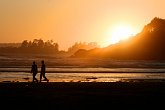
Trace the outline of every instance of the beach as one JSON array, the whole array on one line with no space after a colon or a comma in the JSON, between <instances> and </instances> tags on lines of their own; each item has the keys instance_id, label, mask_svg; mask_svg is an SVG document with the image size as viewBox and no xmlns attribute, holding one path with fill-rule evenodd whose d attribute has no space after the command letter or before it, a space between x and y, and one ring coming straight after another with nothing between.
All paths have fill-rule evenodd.
<instances>
[{"instance_id":1,"label":"beach","mask_svg":"<svg viewBox=\"0 0 165 110\"><path fill-rule=\"evenodd\" d=\"M32 109L61 110L85 110L89 109L92 110L97 109L101 110L112 109L132 109L130 110L139 109L146 109L153 108L156 110L164 107L165 103L165 75L164 62L146 61L134 61L104 60L100 60L94 65L95 61L80 59L56 59L52 60L52 58L45 60L47 63L47 71L46 75L50 82L32 83L32 76L30 72L30 66L34 58L38 63L43 58L39 59L36 57L32 58L28 56L21 57L15 56L10 57L6 57L1 58L0 69L0 92L1 108L18 110L19 109L23 110L28 109L28 110ZM106 65L106 67L102 67L102 63ZM39 79L39 73L35 78ZM79 66L79 62L84 62L82 63Z\"/></svg>"},{"instance_id":2,"label":"beach","mask_svg":"<svg viewBox=\"0 0 165 110\"><path fill-rule=\"evenodd\" d=\"M119 108L128 109L136 109L153 108L157 109L162 108L165 104L165 81L157 81L153 80L147 81L142 80L140 81L116 82L43 82L39 83L25 82L0 82L0 92L1 106L6 108L6 109L10 108L15 109L48 109L59 110L63 109L71 110L102 109L111 109L115 107L115 109Z\"/></svg>"}]
</instances>

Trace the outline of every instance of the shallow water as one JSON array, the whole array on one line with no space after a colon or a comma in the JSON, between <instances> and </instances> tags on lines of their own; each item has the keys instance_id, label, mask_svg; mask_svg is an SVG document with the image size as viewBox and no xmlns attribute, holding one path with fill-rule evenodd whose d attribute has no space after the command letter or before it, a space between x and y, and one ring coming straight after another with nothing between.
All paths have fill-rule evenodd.
<instances>
[{"instance_id":1,"label":"shallow water","mask_svg":"<svg viewBox=\"0 0 165 110\"><path fill-rule=\"evenodd\" d=\"M138 79L136 80L143 79L162 80L165 80L165 69L163 68L87 68L65 67L61 67L59 68L47 68L46 73L46 75L50 82L111 82L124 81L134 79ZM31 82L32 80L32 75L30 72L30 68L18 67L16 68L0 68L0 82L6 82L4 81L15 82ZM38 80L39 78L39 72L36 77Z\"/></svg>"}]
</instances>

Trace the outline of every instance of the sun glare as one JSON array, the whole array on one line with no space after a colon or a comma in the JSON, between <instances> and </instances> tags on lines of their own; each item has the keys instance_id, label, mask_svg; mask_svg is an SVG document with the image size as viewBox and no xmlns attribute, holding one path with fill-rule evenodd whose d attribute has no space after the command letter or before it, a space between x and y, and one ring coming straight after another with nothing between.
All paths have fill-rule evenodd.
<instances>
[{"instance_id":1,"label":"sun glare","mask_svg":"<svg viewBox=\"0 0 165 110\"><path fill-rule=\"evenodd\" d=\"M115 30L112 30L112 34L110 40L110 44L114 44L119 42L123 40L125 40L132 36L133 36L133 31L130 27L126 26L119 26L113 29Z\"/></svg>"},{"instance_id":2,"label":"sun glare","mask_svg":"<svg viewBox=\"0 0 165 110\"><path fill-rule=\"evenodd\" d=\"M135 31L130 26L124 25L118 25L118 26L108 29L107 33L106 37L107 35L107 37L106 41L104 45L107 45L105 46L112 44L114 44L127 39L135 35Z\"/></svg>"}]
</instances>

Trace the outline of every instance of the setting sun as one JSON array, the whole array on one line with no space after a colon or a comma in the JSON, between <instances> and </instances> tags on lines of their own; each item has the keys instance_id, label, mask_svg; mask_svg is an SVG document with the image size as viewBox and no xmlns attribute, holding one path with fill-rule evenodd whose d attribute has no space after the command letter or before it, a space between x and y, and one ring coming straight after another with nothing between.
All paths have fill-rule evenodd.
<instances>
[{"instance_id":1,"label":"setting sun","mask_svg":"<svg viewBox=\"0 0 165 110\"><path fill-rule=\"evenodd\" d=\"M102 45L104 47L108 46L109 45L117 43L121 41L126 40L131 37L137 34L135 33L138 33L138 30L134 29L131 25L127 24L123 24L124 23L120 24L114 25L112 27L108 28L105 32L105 36L106 36Z\"/></svg>"},{"instance_id":2,"label":"setting sun","mask_svg":"<svg viewBox=\"0 0 165 110\"><path fill-rule=\"evenodd\" d=\"M116 27L112 30L112 34L110 40L110 44L114 44L119 42L123 40L125 40L132 36L134 33L132 29L133 28L131 28L128 26L120 25L122 26L118 26Z\"/></svg>"}]
</instances>

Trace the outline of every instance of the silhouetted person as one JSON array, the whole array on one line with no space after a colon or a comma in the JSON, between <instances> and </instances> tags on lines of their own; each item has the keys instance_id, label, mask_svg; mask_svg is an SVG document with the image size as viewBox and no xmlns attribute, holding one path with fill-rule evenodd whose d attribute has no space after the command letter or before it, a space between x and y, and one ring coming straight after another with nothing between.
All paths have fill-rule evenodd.
<instances>
[{"instance_id":1,"label":"silhouetted person","mask_svg":"<svg viewBox=\"0 0 165 110\"><path fill-rule=\"evenodd\" d=\"M45 64L43 59L41 62L41 67L40 80L41 83L42 77L44 78L44 81L48 81L48 80L45 75L45 71L46 69Z\"/></svg>"},{"instance_id":2,"label":"silhouetted person","mask_svg":"<svg viewBox=\"0 0 165 110\"><path fill-rule=\"evenodd\" d=\"M37 78L34 76L36 76L38 72L38 68L34 60L31 68L31 72L33 76L33 82L36 82L34 81L38 82Z\"/></svg>"}]
</instances>

